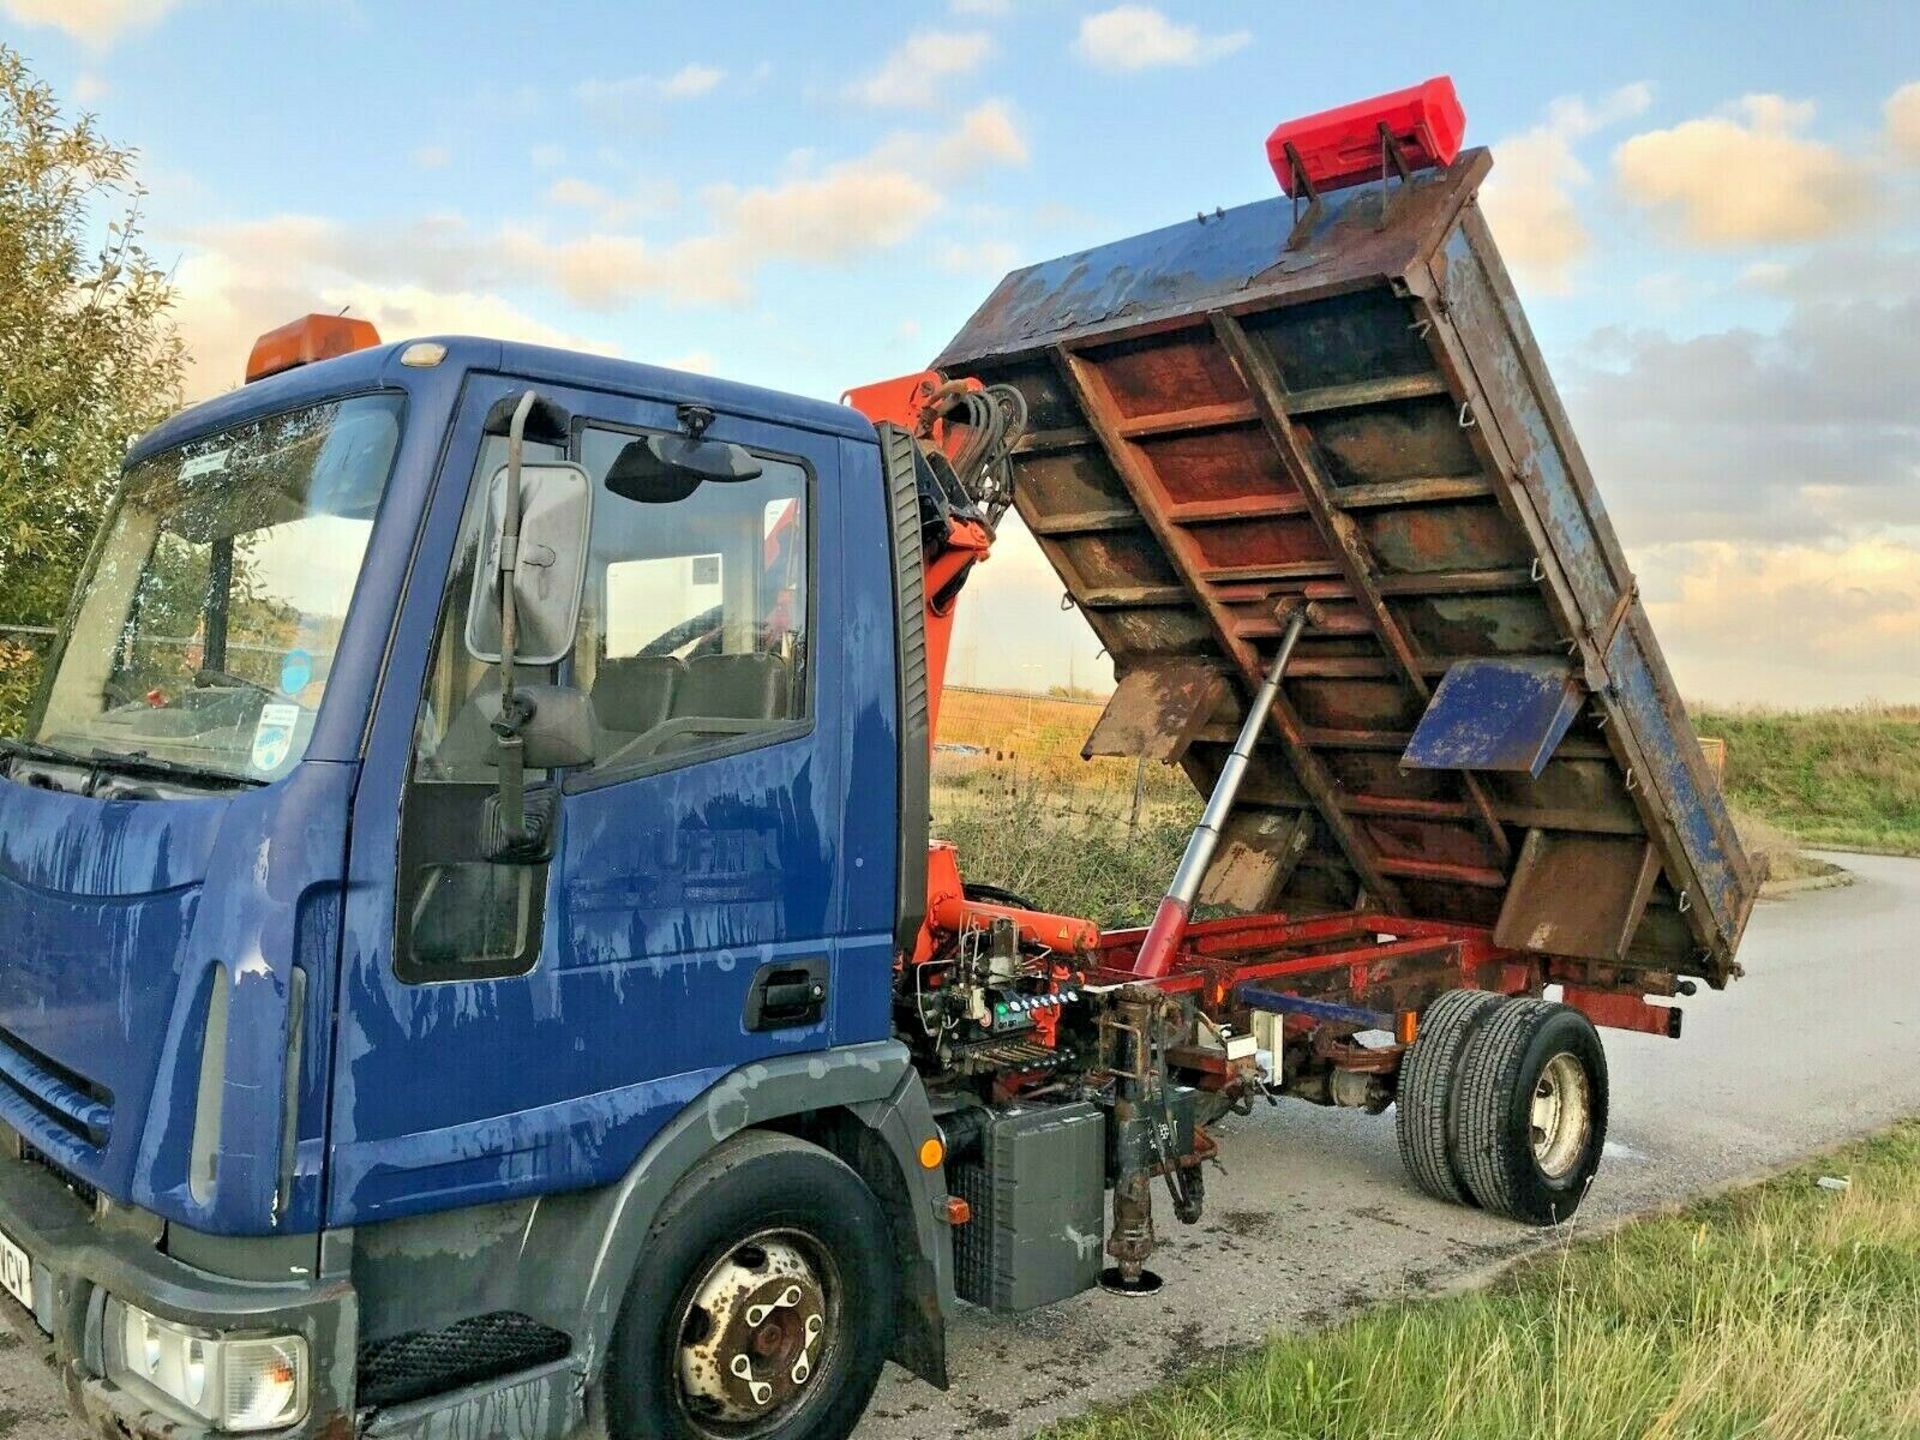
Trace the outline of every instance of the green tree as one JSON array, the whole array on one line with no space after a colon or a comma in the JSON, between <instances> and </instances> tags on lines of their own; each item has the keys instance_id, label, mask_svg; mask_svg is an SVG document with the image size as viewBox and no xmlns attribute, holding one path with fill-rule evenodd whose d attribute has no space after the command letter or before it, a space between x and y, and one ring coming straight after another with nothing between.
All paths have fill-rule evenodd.
<instances>
[{"instance_id":1,"label":"green tree","mask_svg":"<svg viewBox=\"0 0 1920 1440\"><path fill-rule=\"evenodd\" d=\"M169 317L172 286L139 243L141 189L134 177L134 154L103 139L89 115L69 119L17 52L0 43L0 625L57 625L112 490L128 441L179 405L183 350ZM15 733L38 668L38 647L0 630L0 734Z\"/></svg>"}]
</instances>

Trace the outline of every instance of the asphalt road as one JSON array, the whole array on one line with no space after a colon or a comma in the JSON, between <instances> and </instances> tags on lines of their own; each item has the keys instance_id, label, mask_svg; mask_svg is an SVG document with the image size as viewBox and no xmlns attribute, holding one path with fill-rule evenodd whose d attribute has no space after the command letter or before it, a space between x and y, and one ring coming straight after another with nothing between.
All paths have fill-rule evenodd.
<instances>
[{"instance_id":1,"label":"asphalt road","mask_svg":"<svg viewBox=\"0 0 1920 1440\"><path fill-rule=\"evenodd\" d=\"M1320 1325L1380 1299L1432 1293L1469 1281L1547 1237L1418 1195L1402 1175L1390 1119L1289 1103L1221 1128L1227 1173L1209 1175L1207 1218L1188 1229L1161 1215L1163 1291L1131 1301L1095 1292L1027 1317L997 1320L965 1310L951 1331L952 1388L944 1394L890 1369L858 1440L923 1440L990 1433L1012 1439L1055 1419L1151 1385L1219 1346L1247 1344L1276 1329ZM1607 1032L1614 1091L1610 1155L1575 1226L1589 1228L1757 1174L1920 1109L1920 861L1834 856L1860 877L1854 886L1761 903L1740 954L1749 974L1726 993L1691 1000L1683 1042ZM0 1352L0 1436L8 1440L80 1440L49 1375L7 1334Z\"/></svg>"}]
</instances>

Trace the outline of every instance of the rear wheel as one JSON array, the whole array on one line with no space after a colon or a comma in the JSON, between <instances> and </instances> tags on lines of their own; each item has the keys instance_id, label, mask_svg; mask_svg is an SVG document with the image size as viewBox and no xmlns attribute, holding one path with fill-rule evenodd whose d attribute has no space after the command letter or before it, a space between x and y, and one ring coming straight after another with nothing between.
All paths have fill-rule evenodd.
<instances>
[{"instance_id":1,"label":"rear wheel","mask_svg":"<svg viewBox=\"0 0 1920 1440\"><path fill-rule=\"evenodd\" d=\"M1483 1020L1461 1055L1459 1085L1452 1110L1451 1136L1454 1165L1476 1201L1489 1211L1543 1226L1564 1221L1576 1212L1601 1161L1608 1116L1608 1073L1600 1036L1584 1015L1565 1005L1538 1000L1511 1000Z\"/></svg>"},{"instance_id":2,"label":"rear wheel","mask_svg":"<svg viewBox=\"0 0 1920 1440\"><path fill-rule=\"evenodd\" d=\"M1422 1190L1438 1199L1469 1205L1475 1202L1448 1154L1449 1121L1462 1053L1481 1022L1504 1002L1501 996L1486 991L1454 990L1442 995L1421 1014L1418 1033L1401 1066L1396 1097L1396 1128L1402 1159L1411 1177Z\"/></svg>"},{"instance_id":3,"label":"rear wheel","mask_svg":"<svg viewBox=\"0 0 1920 1440\"><path fill-rule=\"evenodd\" d=\"M859 1175L830 1152L787 1136L751 1131L726 1142L691 1171L661 1210L631 1283L610 1351L606 1403L612 1440L839 1440L852 1430L877 1382L891 1332L895 1287L887 1218Z\"/></svg>"}]
</instances>

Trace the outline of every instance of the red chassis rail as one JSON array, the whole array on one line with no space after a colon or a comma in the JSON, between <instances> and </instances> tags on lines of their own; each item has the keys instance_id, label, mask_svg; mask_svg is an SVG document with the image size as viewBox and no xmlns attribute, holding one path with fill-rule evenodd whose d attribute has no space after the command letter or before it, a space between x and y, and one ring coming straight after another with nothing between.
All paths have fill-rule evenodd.
<instances>
[{"instance_id":1,"label":"red chassis rail","mask_svg":"<svg viewBox=\"0 0 1920 1440\"><path fill-rule=\"evenodd\" d=\"M1404 918L1373 911L1354 911L1299 918L1276 914L1258 914L1192 922L1167 976L1143 982L1133 967L1147 928L1104 932L1090 984L1148 983L1172 993L1194 993L1203 1011L1219 1017L1240 1008L1234 993L1244 985L1363 1007L1390 1015L1418 1012L1448 988L1473 988L1511 995L1534 994L1563 979L1545 958L1496 946L1488 927ZM1563 1000L1601 1026L1677 1038L1681 1012L1675 1007L1650 1004L1639 995L1595 988L1565 979Z\"/></svg>"}]
</instances>

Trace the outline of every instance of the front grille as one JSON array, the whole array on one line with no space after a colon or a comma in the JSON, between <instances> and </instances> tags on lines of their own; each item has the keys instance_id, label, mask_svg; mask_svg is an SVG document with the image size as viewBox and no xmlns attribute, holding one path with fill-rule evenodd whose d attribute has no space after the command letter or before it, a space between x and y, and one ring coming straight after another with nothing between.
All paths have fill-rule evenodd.
<instances>
[{"instance_id":1,"label":"front grille","mask_svg":"<svg viewBox=\"0 0 1920 1440\"><path fill-rule=\"evenodd\" d=\"M64 1166L93 1159L108 1141L112 1121L112 1096L105 1088L55 1061L5 1031L0 1031L0 1115L41 1151Z\"/></svg>"},{"instance_id":2,"label":"front grille","mask_svg":"<svg viewBox=\"0 0 1920 1440\"><path fill-rule=\"evenodd\" d=\"M360 1345L357 1360L358 1403L368 1407L399 1404L562 1359L570 1352L570 1337L523 1314L510 1311L499 1311L463 1319L437 1331L418 1331Z\"/></svg>"},{"instance_id":3,"label":"front grille","mask_svg":"<svg viewBox=\"0 0 1920 1440\"><path fill-rule=\"evenodd\" d=\"M43 1151L22 1139L20 1147L20 1157L25 1163L44 1169L56 1177L77 1197L88 1207L94 1207L98 1198L97 1187L68 1169Z\"/></svg>"}]
</instances>

